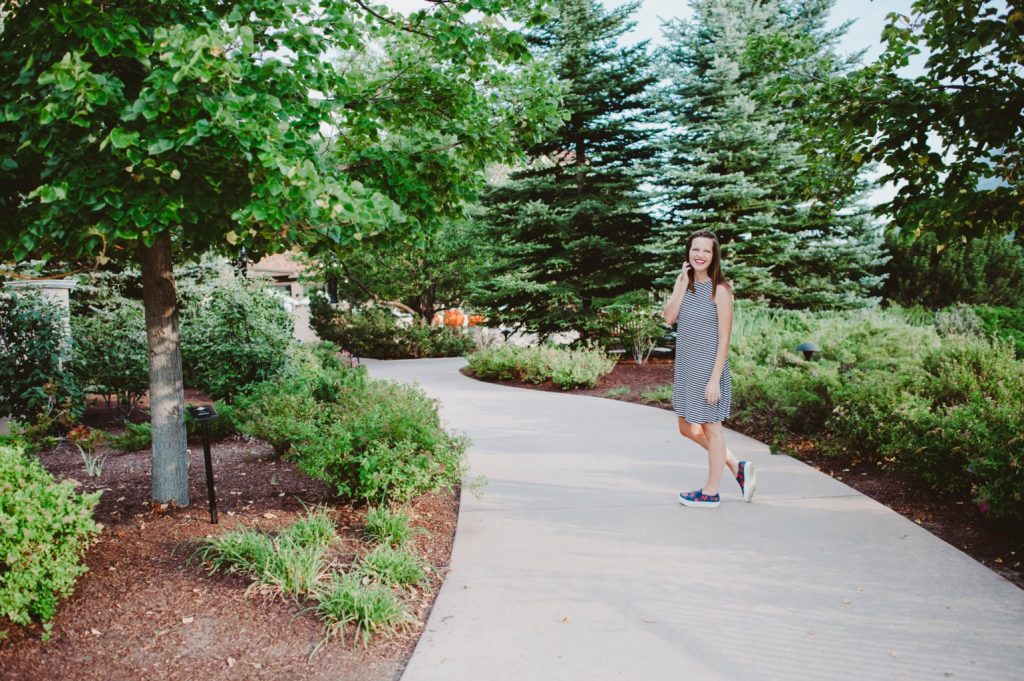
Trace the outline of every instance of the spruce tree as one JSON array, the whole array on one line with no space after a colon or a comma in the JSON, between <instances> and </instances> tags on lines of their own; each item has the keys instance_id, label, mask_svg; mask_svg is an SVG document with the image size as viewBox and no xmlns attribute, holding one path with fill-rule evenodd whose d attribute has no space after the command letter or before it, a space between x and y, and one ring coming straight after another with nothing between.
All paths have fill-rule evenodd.
<instances>
[{"instance_id":1,"label":"spruce tree","mask_svg":"<svg viewBox=\"0 0 1024 681\"><path fill-rule=\"evenodd\" d=\"M847 27L826 31L824 25L834 0L693 0L694 20L669 22L665 29L667 45L659 54L665 85L659 94L667 128L656 203L663 220L650 247L660 257L666 281L678 271L687 235L697 229L709 229L719 235L729 276L741 296L788 307L843 308L869 304L881 280L878 270L883 262L881 236L858 201L865 183L816 151L810 128L801 120L799 107L786 92L780 92L781 76L797 64L755 59L755 46L777 34L795 34L814 47L798 58L821 68L841 70L850 65L834 54L835 44Z\"/></svg>"},{"instance_id":2,"label":"spruce tree","mask_svg":"<svg viewBox=\"0 0 1024 681\"><path fill-rule=\"evenodd\" d=\"M488 191L482 201L482 210L477 223L489 244L489 267L477 286L474 302L487 309L492 321L536 332L544 337L557 332L573 331L586 338L599 308L617 296L652 285L652 272L643 245L650 236L654 220L642 209L641 172L653 154L650 127L644 124L649 108L648 92L655 79L646 43L620 47L617 40L631 28L637 1L609 11L594 0L559 0L554 3L554 20L530 36L536 51L551 61L566 90L564 105L568 115L559 131L528 150L528 164Z\"/></svg>"}]
</instances>

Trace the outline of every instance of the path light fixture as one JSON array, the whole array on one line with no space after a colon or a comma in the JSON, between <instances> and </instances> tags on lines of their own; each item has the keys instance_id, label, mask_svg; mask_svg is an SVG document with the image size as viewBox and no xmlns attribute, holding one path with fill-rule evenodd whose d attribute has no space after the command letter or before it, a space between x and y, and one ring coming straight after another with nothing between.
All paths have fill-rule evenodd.
<instances>
[{"instance_id":1,"label":"path light fixture","mask_svg":"<svg viewBox=\"0 0 1024 681\"><path fill-rule=\"evenodd\" d=\"M511 329L505 328L500 331L504 338L504 341L507 343L509 337L513 332Z\"/></svg>"},{"instance_id":2,"label":"path light fixture","mask_svg":"<svg viewBox=\"0 0 1024 681\"><path fill-rule=\"evenodd\" d=\"M188 406L187 410L192 419L200 425L203 439L205 470L211 520L211 524L218 524L216 502L208 426L209 422L219 418L212 406Z\"/></svg>"},{"instance_id":3,"label":"path light fixture","mask_svg":"<svg viewBox=\"0 0 1024 681\"><path fill-rule=\"evenodd\" d=\"M816 355L820 354L820 347L813 342L808 341L800 344L796 349L796 351L802 353L804 356L805 360L810 361L814 359Z\"/></svg>"}]
</instances>

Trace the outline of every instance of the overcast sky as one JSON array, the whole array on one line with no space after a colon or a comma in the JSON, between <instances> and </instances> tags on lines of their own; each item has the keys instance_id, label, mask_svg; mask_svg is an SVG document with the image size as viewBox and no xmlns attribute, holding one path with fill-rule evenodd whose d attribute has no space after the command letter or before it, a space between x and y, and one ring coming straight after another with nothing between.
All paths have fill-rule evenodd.
<instances>
[{"instance_id":1,"label":"overcast sky","mask_svg":"<svg viewBox=\"0 0 1024 681\"><path fill-rule=\"evenodd\" d=\"M870 61L877 57L881 49L880 37L887 15L892 12L908 14L913 0L837 0L832 15L831 25L835 26L847 20L855 20L841 45L842 51L849 53L868 48L865 60ZM655 44L659 44L661 37L660 25L663 19L674 18L689 18L692 14L688 3L683 0L644 0L634 17L638 25L628 38L632 40L650 39ZM606 5L612 7L625 4L626 0L606 0Z\"/></svg>"}]
</instances>

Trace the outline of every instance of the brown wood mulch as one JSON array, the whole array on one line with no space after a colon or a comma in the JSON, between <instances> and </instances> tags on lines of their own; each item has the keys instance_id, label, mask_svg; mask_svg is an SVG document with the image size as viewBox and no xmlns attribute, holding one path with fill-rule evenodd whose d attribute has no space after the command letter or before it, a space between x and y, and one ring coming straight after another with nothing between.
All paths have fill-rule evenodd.
<instances>
[{"instance_id":1,"label":"brown wood mulch","mask_svg":"<svg viewBox=\"0 0 1024 681\"><path fill-rule=\"evenodd\" d=\"M131 453L111 452L100 477L87 478L78 452L66 443L40 459L57 478L79 480L83 491L103 490L95 516L105 529L84 557L89 569L57 611L50 641L41 641L41 628L6 626L7 639L0 642L0 678L7 680L70 679L135 680L139 678L224 680L231 679L316 679L381 681L399 678L419 636L448 564L457 516L457 493L426 494L406 505L414 526L426 529L412 540L412 550L430 567L428 584L402 595L418 622L409 630L391 637L378 637L368 645L333 639L318 649L324 630L307 603L245 591L251 581L240 575L209 574L191 558L201 538L241 527L273 531L298 519L306 505L326 504L335 520L345 552L353 556L367 549L361 533L365 509L338 500L329 488L276 457L266 443L235 436L212 446L220 524L212 526L208 511L201 443L190 443L190 507L159 509L150 506L150 450Z\"/></svg>"},{"instance_id":2,"label":"brown wood mulch","mask_svg":"<svg viewBox=\"0 0 1024 681\"><path fill-rule=\"evenodd\" d=\"M969 555L1024 589L1024 526L1018 523L1000 522L981 513L968 497L941 496L930 491L922 480L906 473L883 471L873 462L828 458L816 449L813 440L794 436L776 445L771 451L794 456L881 503L925 528L935 535ZM672 383L672 360L654 358L644 365L638 365L628 358L618 362L612 372L600 378L595 388L573 390L572 393L611 398L671 410L671 404L650 402L641 397L644 392ZM726 426L761 441L771 442L771 435L728 420ZM565 391L549 382L537 385L513 381L501 381L504 385L560 392ZM626 394L608 392L629 388Z\"/></svg>"}]
</instances>

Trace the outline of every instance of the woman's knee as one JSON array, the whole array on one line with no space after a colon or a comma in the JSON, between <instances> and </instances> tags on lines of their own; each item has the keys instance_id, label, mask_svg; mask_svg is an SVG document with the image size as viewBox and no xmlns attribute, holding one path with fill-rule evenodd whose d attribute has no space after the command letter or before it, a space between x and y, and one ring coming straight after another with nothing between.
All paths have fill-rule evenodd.
<instances>
[{"instance_id":1,"label":"woman's knee","mask_svg":"<svg viewBox=\"0 0 1024 681\"><path fill-rule=\"evenodd\" d=\"M678 422L679 432L683 436L693 440L699 440L703 433L702 429L700 424L693 424L679 417Z\"/></svg>"}]
</instances>

